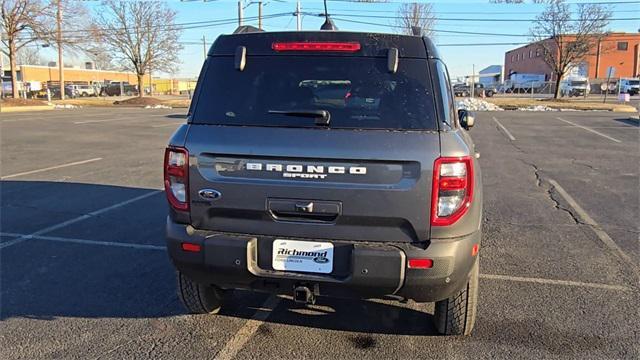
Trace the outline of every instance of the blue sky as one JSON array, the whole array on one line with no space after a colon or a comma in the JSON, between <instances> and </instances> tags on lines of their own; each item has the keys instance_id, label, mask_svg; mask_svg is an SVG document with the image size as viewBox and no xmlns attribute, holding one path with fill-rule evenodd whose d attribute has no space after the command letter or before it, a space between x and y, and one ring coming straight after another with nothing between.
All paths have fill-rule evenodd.
<instances>
[{"instance_id":1,"label":"blue sky","mask_svg":"<svg viewBox=\"0 0 640 360\"><path fill-rule=\"evenodd\" d=\"M508 43L527 42L528 38L521 36L499 36L477 35L477 32L526 35L531 24L528 20L532 19L543 10L544 6L528 2L521 5L493 4L488 0L464 1L450 0L448 1L433 1L436 16L443 19L438 21L435 29L446 31L465 31L473 34L438 33L435 39L453 77L470 74L474 63L476 71L492 64L502 64L505 51L519 46L517 45L465 46L448 46L454 44ZM342 30L381 32L394 32L393 19L383 17L395 16L400 0L388 0L388 3L379 3L367 4L342 1L328 1L329 13L334 15L336 25ZM208 46L219 35L233 32L237 25L234 21L229 24L204 27L184 30L180 41L184 43L184 49L181 54L182 63L176 74L180 77L196 77L203 61L202 37L205 36ZM167 3L178 12L178 23L187 23L228 19L237 19L237 0L182 1L172 0ZM613 18L637 18L640 13L640 2L622 4L618 1L608 1L598 0L598 2L612 2ZM295 16L285 15L277 18L265 19L263 25L266 31L295 30L296 25ZM295 9L295 0L264 0L263 14L293 13ZM612 21L609 28L613 31L637 32L640 27L640 21ZM310 15L303 15L302 30L314 30L319 29L323 21L321 17ZM302 0L302 12L322 13L323 3L317 0ZM258 9L257 3L245 8L245 17L256 17ZM345 20L375 23L381 25L373 25L350 22ZM251 19L245 23L257 26L257 20ZM496 19L496 21L481 21L487 19ZM446 20L461 18L469 20ZM574 4L580 1L568 0ZM250 0L244 0L246 5Z\"/></svg>"}]
</instances>

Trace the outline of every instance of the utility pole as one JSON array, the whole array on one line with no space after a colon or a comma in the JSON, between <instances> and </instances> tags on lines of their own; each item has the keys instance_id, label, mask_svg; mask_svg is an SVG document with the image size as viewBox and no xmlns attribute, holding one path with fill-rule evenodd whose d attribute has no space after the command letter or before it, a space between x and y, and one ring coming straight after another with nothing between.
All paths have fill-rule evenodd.
<instances>
[{"instance_id":1,"label":"utility pole","mask_svg":"<svg viewBox=\"0 0 640 360\"><path fill-rule=\"evenodd\" d=\"M301 8L300 1L298 0L296 4L296 11L295 16L296 14L297 27L297 31L300 31L301 29Z\"/></svg>"},{"instance_id":2,"label":"utility pole","mask_svg":"<svg viewBox=\"0 0 640 360\"><path fill-rule=\"evenodd\" d=\"M243 22L243 4L242 0L238 0L238 26L242 26Z\"/></svg>"},{"instance_id":3,"label":"utility pole","mask_svg":"<svg viewBox=\"0 0 640 360\"><path fill-rule=\"evenodd\" d=\"M62 5L61 0L57 0L57 11L56 15L57 29L57 41L58 53L59 73L60 91L60 95L61 101L65 99L64 73L63 55L62 40Z\"/></svg>"},{"instance_id":4,"label":"utility pole","mask_svg":"<svg viewBox=\"0 0 640 360\"><path fill-rule=\"evenodd\" d=\"M203 44L203 55L205 60L206 60L207 54L207 52L206 39L204 34L202 38Z\"/></svg>"},{"instance_id":5,"label":"utility pole","mask_svg":"<svg viewBox=\"0 0 640 360\"><path fill-rule=\"evenodd\" d=\"M262 24L262 17L263 3L261 0L259 1L258 2L258 26L259 30L261 30L263 29Z\"/></svg>"},{"instance_id":6,"label":"utility pole","mask_svg":"<svg viewBox=\"0 0 640 360\"><path fill-rule=\"evenodd\" d=\"M473 98L475 94L475 64L472 64L472 71L471 88L470 92L471 94L471 98Z\"/></svg>"}]
</instances>

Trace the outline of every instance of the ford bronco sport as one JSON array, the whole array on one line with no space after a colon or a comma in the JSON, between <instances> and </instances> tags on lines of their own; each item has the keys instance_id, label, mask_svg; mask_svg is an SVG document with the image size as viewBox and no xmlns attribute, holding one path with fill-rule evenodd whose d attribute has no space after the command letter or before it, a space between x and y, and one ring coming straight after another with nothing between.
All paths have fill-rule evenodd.
<instances>
[{"instance_id":1,"label":"ford bronco sport","mask_svg":"<svg viewBox=\"0 0 640 360\"><path fill-rule=\"evenodd\" d=\"M175 131L165 152L164 180L170 211L166 227L168 251L177 272L179 297L191 313L216 313L223 304L223 293L234 288L290 295L296 302L313 303L318 296L407 300L436 303L434 319L437 330L443 334L470 334L475 320L478 285L478 254L481 237L482 183L474 146L467 132L473 125L473 116L463 110L456 112L447 70L430 39L414 36L328 31L298 32L258 32L219 36L211 48L202 69L185 124Z\"/></svg>"}]
</instances>

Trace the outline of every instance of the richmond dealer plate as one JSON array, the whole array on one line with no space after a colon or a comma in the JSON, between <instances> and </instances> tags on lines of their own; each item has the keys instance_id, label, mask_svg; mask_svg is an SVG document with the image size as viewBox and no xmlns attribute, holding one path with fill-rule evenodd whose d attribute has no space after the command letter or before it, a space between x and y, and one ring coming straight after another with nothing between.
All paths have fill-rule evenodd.
<instances>
[{"instance_id":1,"label":"richmond dealer plate","mask_svg":"<svg viewBox=\"0 0 640 360\"><path fill-rule=\"evenodd\" d=\"M304 272L328 274L332 272L333 268L333 254L334 248L333 244L326 242L295 241L291 240L276 239L273 244L272 261L272 265L275 270Z\"/></svg>"}]
</instances>

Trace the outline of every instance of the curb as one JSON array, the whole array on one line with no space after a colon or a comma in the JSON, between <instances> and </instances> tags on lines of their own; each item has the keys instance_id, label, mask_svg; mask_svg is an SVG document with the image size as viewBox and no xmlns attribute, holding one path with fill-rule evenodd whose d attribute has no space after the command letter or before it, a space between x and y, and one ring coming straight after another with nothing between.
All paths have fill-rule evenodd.
<instances>
[{"instance_id":1,"label":"curb","mask_svg":"<svg viewBox=\"0 0 640 360\"><path fill-rule=\"evenodd\" d=\"M42 106L13 106L5 107L7 106L0 107L0 113L20 112L33 111L40 111L53 110L55 106L44 105Z\"/></svg>"}]
</instances>

